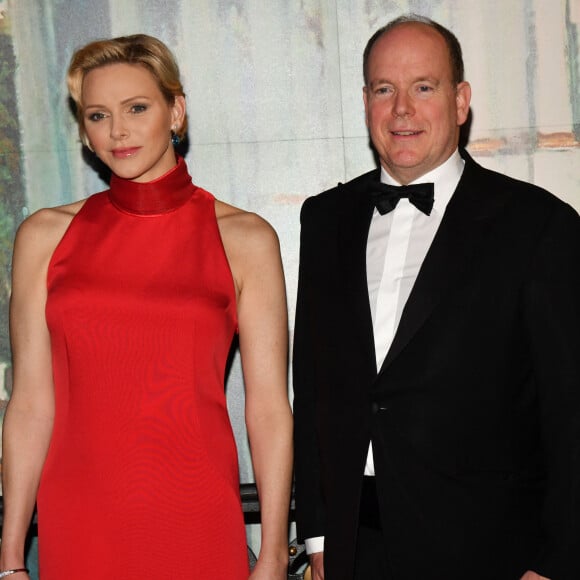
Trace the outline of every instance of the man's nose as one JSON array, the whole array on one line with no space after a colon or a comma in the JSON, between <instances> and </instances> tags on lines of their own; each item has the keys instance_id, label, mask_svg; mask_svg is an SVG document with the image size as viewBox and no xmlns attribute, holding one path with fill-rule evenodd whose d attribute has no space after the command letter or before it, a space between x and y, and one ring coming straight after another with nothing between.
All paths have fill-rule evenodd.
<instances>
[{"instance_id":1,"label":"man's nose","mask_svg":"<svg viewBox=\"0 0 580 580\"><path fill-rule=\"evenodd\" d=\"M414 111L412 100L408 93L404 91L398 91L395 96L395 100L393 110L393 114L397 117L404 117L412 115Z\"/></svg>"}]
</instances>

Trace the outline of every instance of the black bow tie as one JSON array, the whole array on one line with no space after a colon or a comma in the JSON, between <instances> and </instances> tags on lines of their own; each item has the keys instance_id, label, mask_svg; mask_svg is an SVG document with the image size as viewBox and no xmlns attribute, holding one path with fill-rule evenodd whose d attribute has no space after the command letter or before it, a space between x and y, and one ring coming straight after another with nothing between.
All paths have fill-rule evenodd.
<instances>
[{"instance_id":1,"label":"black bow tie","mask_svg":"<svg viewBox=\"0 0 580 580\"><path fill-rule=\"evenodd\" d=\"M395 209L398 202L401 198L406 197L418 209L427 215L430 215L434 202L434 183L423 183L400 186L396 186L379 182L373 184L370 193L371 198L373 203L382 216Z\"/></svg>"}]
</instances>

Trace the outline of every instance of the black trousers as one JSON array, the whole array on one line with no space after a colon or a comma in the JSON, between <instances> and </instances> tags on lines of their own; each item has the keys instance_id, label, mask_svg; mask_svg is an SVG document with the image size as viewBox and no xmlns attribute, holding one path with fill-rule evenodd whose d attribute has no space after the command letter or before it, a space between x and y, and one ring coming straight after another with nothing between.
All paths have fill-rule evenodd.
<instances>
[{"instance_id":1,"label":"black trousers","mask_svg":"<svg viewBox=\"0 0 580 580\"><path fill-rule=\"evenodd\" d=\"M375 482L375 478L364 476L359 516L359 523L355 559L355 567L354 580L389 580L390 576L388 569L388 563L384 545L384 541L381 527L378 502Z\"/></svg>"}]
</instances>

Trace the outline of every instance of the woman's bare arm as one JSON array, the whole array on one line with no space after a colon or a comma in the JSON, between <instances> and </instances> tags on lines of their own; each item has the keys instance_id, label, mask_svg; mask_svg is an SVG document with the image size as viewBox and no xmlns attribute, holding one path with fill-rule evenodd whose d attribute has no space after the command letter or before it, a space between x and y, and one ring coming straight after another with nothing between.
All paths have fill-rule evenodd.
<instances>
[{"instance_id":1,"label":"woman's bare arm","mask_svg":"<svg viewBox=\"0 0 580 580\"><path fill-rule=\"evenodd\" d=\"M78 204L61 208L39 211L25 221L19 228L14 247L11 302L10 307L10 329L13 360L13 389L4 420L3 435L3 463L2 470L4 513L0 563L0 569L18 568L23 566L25 536L29 526L35 503L37 490L52 431L54 404L50 340L45 318L47 266L53 251L77 209Z\"/></svg>"},{"instance_id":2,"label":"woman's bare arm","mask_svg":"<svg viewBox=\"0 0 580 580\"><path fill-rule=\"evenodd\" d=\"M288 548L288 517L292 472L292 418L287 389L287 362L288 340L287 309L284 278L277 236L269 224L254 214L240 213L224 218L220 227L238 290L238 315L240 347L246 392L246 421L260 503L262 530L262 543L257 565L251 579L280 580L287 578Z\"/></svg>"}]
</instances>

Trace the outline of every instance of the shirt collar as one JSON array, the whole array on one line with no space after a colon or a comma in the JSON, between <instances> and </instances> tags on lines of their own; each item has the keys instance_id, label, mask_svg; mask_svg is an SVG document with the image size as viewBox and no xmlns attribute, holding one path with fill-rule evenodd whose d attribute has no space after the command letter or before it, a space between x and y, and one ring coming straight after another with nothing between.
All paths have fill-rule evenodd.
<instances>
[{"instance_id":1,"label":"shirt collar","mask_svg":"<svg viewBox=\"0 0 580 580\"><path fill-rule=\"evenodd\" d=\"M465 163L457 148L454 152L444 163L410 183L419 183L430 182L434 183L434 210L438 213L443 213L457 186L463 172ZM393 185L402 185L392 178L381 166L381 182Z\"/></svg>"}]
</instances>

